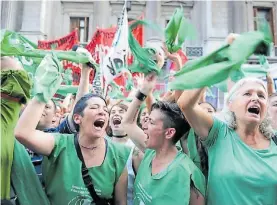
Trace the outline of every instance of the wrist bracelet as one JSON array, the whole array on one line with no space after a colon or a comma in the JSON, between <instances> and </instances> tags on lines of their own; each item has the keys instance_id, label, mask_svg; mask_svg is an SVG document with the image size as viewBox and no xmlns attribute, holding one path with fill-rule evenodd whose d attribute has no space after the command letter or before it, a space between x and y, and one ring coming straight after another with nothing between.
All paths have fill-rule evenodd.
<instances>
[{"instance_id":1,"label":"wrist bracelet","mask_svg":"<svg viewBox=\"0 0 277 205\"><path fill-rule=\"evenodd\" d=\"M140 91L139 90L136 94L136 98L141 101L144 101L145 100L147 96Z\"/></svg>"}]
</instances>

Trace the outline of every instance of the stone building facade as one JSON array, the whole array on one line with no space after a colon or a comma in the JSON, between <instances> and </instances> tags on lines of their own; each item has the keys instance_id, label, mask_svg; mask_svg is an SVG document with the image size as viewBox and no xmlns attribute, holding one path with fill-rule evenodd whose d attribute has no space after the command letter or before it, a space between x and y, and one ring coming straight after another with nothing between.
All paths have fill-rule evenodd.
<instances>
[{"instance_id":1,"label":"stone building facade","mask_svg":"<svg viewBox=\"0 0 277 205\"><path fill-rule=\"evenodd\" d=\"M198 34L196 40L186 43L184 50L187 46L188 54L198 56L207 53L221 45L227 34L231 32L239 33L255 30L255 15L264 14L269 18L275 35L274 37L275 45L277 45L277 1L257 1L253 0L235 1L144 1L140 1L128 0L130 10L128 13L128 19L136 19L144 13L145 18L158 24L162 27L165 27L175 9L181 5L184 9L184 15L191 20L193 24L197 27ZM48 0L32 1L1 1L1 28L4 28L20 32L35 42L39 39L56 39L69 33L72 28L72 21L81 18L86 19L86 37L83 41L89 41L97 27L101 27L105 28L116 24L121 12L124 1L115 0L111 1L104 0L100 1L84 0L58 0L52 1ZM146 30L145 35L146 40L150 37L155 36L152 30ZM275 57L275 51L270 54Z\"/></svg>"}]
</instances>

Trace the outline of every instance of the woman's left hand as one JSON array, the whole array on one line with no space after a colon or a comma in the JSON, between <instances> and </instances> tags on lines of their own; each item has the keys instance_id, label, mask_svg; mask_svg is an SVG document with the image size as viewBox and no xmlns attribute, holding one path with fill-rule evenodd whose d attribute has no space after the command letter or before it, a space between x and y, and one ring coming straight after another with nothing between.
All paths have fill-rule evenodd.
<instances>
[{"instance_id":1,"label":"woman's left hand","mask_svg":"<svg viewBox=\"0 0 277 205\"><path fill-rule=\"evenodd\" d=\"M154 88L156 84L157 76L155 72L150 72L152 73L147 74L144 79L143 83L140 89L140 90L143 94L148 95Z\"/></svg>"}]
</instances>

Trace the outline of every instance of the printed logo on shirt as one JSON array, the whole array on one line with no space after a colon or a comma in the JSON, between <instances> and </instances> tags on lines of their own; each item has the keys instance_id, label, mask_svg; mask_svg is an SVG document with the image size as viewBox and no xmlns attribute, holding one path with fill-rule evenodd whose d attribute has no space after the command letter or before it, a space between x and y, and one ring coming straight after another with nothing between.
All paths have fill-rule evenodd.
<instances>
[{"instance_id":1,"label":"printed logo on shirt","mask_svg":"<svg viewBox=\"0 0 277 205\"><path fill-rule=\"evenodd\" d=\"M91 204L93 200L89 193L87 188L86 187L82 187L73 185L72 186L70 191L78 194L78 195L69 201L68 205L91 205ZM101 190L95 189L97 195L101 196Z\"/></svg>"},{"instance_id":2,"label":"printed logo on shirt","mask_svg":"<svg viewBox=\"0 0 277 205\"><path fill-rule=\"evenodd\" d=\"M88 195L78 195L78 196L73 198L73 199L69 201L68 205L91 205L92 201L92 198Z\"/></svg>"},{"instance_id":3,"label":"printed logo on shirt","mask_svg":"<svg viewBox=\"0 0 277 205\"><path fill-rule=\"evenodd\" d=\"M138 183L137 186L137 190L135 196L135 200L138 200L139 201L139 205L151 204L152 200L152 196L149 195L146 190L142 187L141 183Z\"/></svg>"}]
</instances>

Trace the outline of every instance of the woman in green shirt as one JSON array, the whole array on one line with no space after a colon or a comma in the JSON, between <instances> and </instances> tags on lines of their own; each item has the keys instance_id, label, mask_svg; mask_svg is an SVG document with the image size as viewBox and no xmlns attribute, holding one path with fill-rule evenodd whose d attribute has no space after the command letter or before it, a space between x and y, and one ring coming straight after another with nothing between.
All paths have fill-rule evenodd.
<instances>
[{"instance_id":1,"label":"woman in green shirt","mask_svg":"<svg viewBox=\"0 0 277 205\"><path fill-rule=\"evenodd\" d=\"M135 144L144 154L141 159L138 169L136 171L136 175L134 187L134 205L165 205L169 204L180 205L197 205L204 204L205 188L205 180L203 174L185 154L174 145L190 128L177 104L165 102L153 103L149 119L144 125L142 129L136 124L136 116L143 101L151 91L155 85L156 76L150 73L145 79L142 86L131 103L123 121L123 125L126 132L130 138Z\"/></svg>"},{"instance_id":2,"label":"woman in green shirt","mask_svg":"<svg viewBox=\"0 0 277 205\"><path fill-rule=\"evenodd\" d=\"M73 119L77 127L78 132L76 136L87 168L96 192L100 198L111 200L114 195L115 204L126 205L127 178L127 172L125 167L130 151L131 150L122 145L113 143L109 140L105 140L106 133L105 129L108 123L109 114L105 100L100 96L93 94L87 94L80 99L75 105L73 113ZM92 199L83 181L81 170L82 164L77 155L74 144L74 134L49 134L35 129L42 114L45 104L34 97L25 109L19 120L15 131L15 135L18 140L28 148L47 157L48 158L47 171L45 178L45 188L51 204L55 205L66 204L94 204Z\"/></svg>"},{"instance_id":3,"label":"woman in green shirt","mask_svg":"<svg viewBox=\"0 0 277 205\"><path fill-rule=\"evenodd\" d=\"M246 78L239 81L231 90L227 98L224 110L221 115L221 120L212 116L203 110L198 104L198 100L204 89L188 90L184 91L178 101L179 106L195 132L201 139L204 145L208 150L209 165L207 195L207 204L210 205L270 205L277 204L277 147L271 138L273 134L267 115L268 92L262 80L251 78Z\"/></svg>"}]
</instances>

